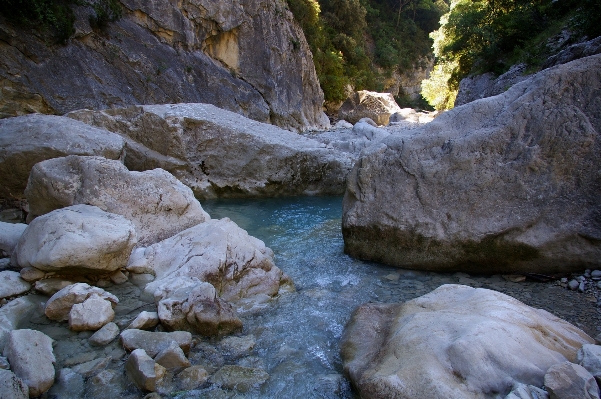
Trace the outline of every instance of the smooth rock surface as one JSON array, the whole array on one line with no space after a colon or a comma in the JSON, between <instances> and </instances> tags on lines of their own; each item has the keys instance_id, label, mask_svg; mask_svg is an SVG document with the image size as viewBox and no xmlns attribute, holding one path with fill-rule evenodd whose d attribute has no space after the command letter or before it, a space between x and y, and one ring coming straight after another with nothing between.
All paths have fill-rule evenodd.
<instances>
[{"instance_id":1,"label":"smooth rock surface","mask_svg":"<svg viewBox=\"0 0 601 399\"><path fill-rule=\"evenodd\" d=\"M0 299L14 296L22 294L30 290L31 288L31 284L21 278L20 272L6 271L0 271Z\"/></svg>"},{"instance_id":2,"label":"smooth rock surface","mask_svg":"<svg viewBox=\"0 0 601 399\"><path fill-rule=\"evenodd\" d=\"M94 331L98 330L113 320L115 315L111 302L95 294L93 294L84 301L84 302L73 305L69 314L69 328L73 331L86 331L90 330Z\"/></svg>"},{"instance_id":3,"label":"smooth rock surface","mask_svg":"<svg viewBox=\"0 0 601 399\"><path fill-rule=\"evenodd\" d=\"M55 374L54 364L56 361L53 351L52 342L51 338L39 331L26 329L10 331L3 353L9 361L13 372L19 378L29 387L29 397L36 397L47 391L54 384Z\"/></svg>"},{"instance_id":4,"label":"smooth rock surface","mask_svg":"<svg viewBox=\"0 0 601 399\"><path fill-rule=\"evenodd\" d=\"M34 165L26 192L30 209L29 220L58 208L79 204L95 205L104 211L123 216L134 224L139 244L149 244L159 241L204 221L210 219L190 190L169 173L160 169L156 169L143 172L131 172L120 162L97 157L68 156L47 161Z\"/></svg>"},{"instance_id":5,"label":"smooth rock surface","mask_svg":"<svg viewBox=\"0 0 601 399\"><path fill-rule=\"evenodd\" d=\"M578 351L577 356L576 363L583 367L590 373L594 376L597 382L601 381L601 346L598 345L586 344Z\"/></svg>"},{"instance_id":6,"label":"smooth rock surface","mask_svg":"<svg viewBox=\"0 0 601 399\"><path fill-rule=\"evenodd\" d=\"M338 117L354 124L363 118L370 118L379 125L388 125L390 116L395 113L402 111L391 93L380 93L363 90L356 92L347 98L338 111Z\"/></svg>"},{"instance_id":7,"label":"smooth rock surface","mask_svg":"<svg viewBox=\"0 0 601 399\"><path fill-rule=\"evenodd\" d=\"M159 364L169 370L180 370L186 368L190 366L190 361L186 357L183 351L175 341L171 341L168 346L159 352L154 358L155 362Z\"/></svg>"},{"instance_id":8,"label":"smooth rock surface","mask_svg":"<svg viewBox=\"0 0 601 399\"><path fill-rule=\"evenodd\" d=\"M34 112L64 114L75 109L103 109L136 104L158 104L180 102L197 102L210 103L260 121L270 122L287 128L301 130L326 127L328 123L322 108L324 98L315 71L310 50L302 31L285 3L267 3L256 0L240 0L224 3L205 0L185 2L122 0L123 18L108 24L109 35L90 26L90 17L96 15L91 7L77 7L75 35L64 45L50 46L36 32L3 22L1 26L5 36L0 48L0 62L5 66L0 73L2 97L0 101L0 117Z\"/></svg>"},{"instance_id":9,"label":"smooth rock surface","mask_svg":"<svg viewBox=\"0 0 601 399\"><path fill-rule=\"evenodd\" d=\"M51 297L52 296L59 291L64 288L71 285L76 284L76 281L67 280L58 278L49 278L47 279L39 280L35 282L34 288L39 292L43 294Z\"/></svg>"},{"instance_id":10,"label":"smooth rock surface","mask_svg":"<svg viewBox=\"0 0 601 399\"><path fill-rule=\"evenodd\" d=\"M444 285L430 293L402 304L364 304L356 310L345 329L341 343L341 351L345 372L363 398L401 397L406 398L497 398L499 394L507 395L517 383L542 386L546 370L553 365L568 360L575 360L577 349L593 340L579 329L543 310L531 308L506 295L490 290L457 285Z\"/></svg>"},{"instance_id":11,"label":"smooth rock surface","mask_svg":"<svg viewBox=\"0 0 601 399\"><path fill-rule=\"evenodd\" d=\"M276 296L281 286L290 285L292 281L273 263L273 252L260 240L251 236L228 218L218 220L211 220L186 230L170 238L145 248L138 248L131 255L127 269L136 273L153 273L157 279L146 286L145 291L152 295L166 280L181 277L193 277L219 287L218 296L225 301L233 301L262 294Z\"/></svg>"},{"instance_id":12,"label":"smooth rock surface","mask_svg":"<svg viewBox=\"0 0 601 399\"><path fill-rule=\"evenodd\" d=\"M31 169L37 163L48 159L70 155L96 155L111 159L120 159L125 143L124 139L119 135L105 131L65 117L45 115L29 115L19 117L0 120L0 175L3 179L0 183L0 198L23 199L26 186Z\"/></svg>"},{"instance_id":13,"label":"smooth rock surface","mask_svg":"<svg viewBox=\"0 0 601 399\"><path fill-rule=\"evenodd\" d=\"M20 238L28 225L21 223L8 223L0 221L0 250L5 251L9 256L17 244Z\"/></svg>"},{"instance_id":14,"label":"smooth rock surface","mask_svg":"<svg viewBox=\"0 0 601 399\"><path fill-rule=\"evenodd\" d=\"M180 389L187 390L191 390L203 384L208 380L209 376L206 370L200 366L191 366L181 371L177 376L177 378Z\"/></svg>"},{"instance_id":15,"label":"smooth rock surface","mask_svg":"<svg viewBox=\"0 0 601 399\"><path fill-rule=\"evenodd\" d=\"M120 333L119 327L113 322L109 322L97 331L89 338L89 342L93 345L99 346L103 346L108 344L114 340Z\"/></svg>"},{"instance_id":16,"label":"smooth rock surface","mask_svg":"<svg viewBox=\"0 0 601 399\"><path fill-rule=\"evenodd\" d=\"M504 399L549 399L549 394L544 390L537 387L531 385L521 384L517 384L512 390Z\"/></svg>"},{"instance_id":17,"label":"smooth rock surface","mask_svg":"<svg viewBox=\"0 0 601 399\"><path fill-rule=\"evenodd\" d=\"M593 376L581 366L567 361L551 366L544 377L544 382L546 389L549 393L550 399L599 399L599 388Z\"/></svg>"},{"instance_id":18,"label":"smooth rock surface","mask_svg":"<svg viewBox=\"0 0 601 399\"><path fill-rule=\"evenodd\" d=\"M155 369L157 365L151 357L147 355L143 349L135 349L130 355L125 364L125 368L130 379L141 389L148 391L155 391L157 382L157 373Z\"/></svg>"},{"instance_id":19,"label":"smooth rock surface","mask_svg":"<svg viewBox=\"0 0 601 399\"><path fill-rule=\"evenodd\" d=\"M4 370L0 369L0 399L29 399L29 389L27 385L19 378L12 372L8 370Z\"/></svg>"},{"instance_id":20,"label":"smooth rock surface","mask_svg":"<svg viewBox=\"0 0 601 399\"><path fill-rule=\"evenodd\" d=\"M0 348L4 348L10 331L17 329L22 322L28 319L40 302L45 300L43 297L31 295L20 297L9 302L0 308Z\"/></svg>"},{"instance_id":21,"label":"smooth rock surface","mask_svg":"<svg viewBox=\"0 0 601 399\"><path fill-rule=\"evenodd\" d=\"M269 125L250 120L240 115L205 104L167 104L106 110L101 112L81 111L70 113L69 116L128 136L154 151L182 162L166 162L161 165L193 190L197 198L236 197L263 197L287 195L320 195L343 193L346 176L352 167L352 160L345 154L304 136ZM125 163L130 169L143 170L151 160L144 161L141 153L136 159L125 157Z\"/></svg>"},{"instance_id":22,"label":"smooth rock surface","mask_svg":"<svg viewBox=\"0 0 601 399\"><path fill-rule=\"evenodd\" d=\"M21 278L26 281L30 283L32 283L36 282L44 277L45 277L46 273L45 272L40 270L33 267L26 267L21 269L19 273Z\"/></svg>"},{"instance_id":23,"label":"smooth rock surface","mask_svg":"<svg viewBox=\"0 0 601 399\"><path fill-rule=\"evenodd\" d=\"M93 296L102 298L110 302L114 308L119 301L118 298L112 294L100 288L91 286L85 283L76 283L62 289L55 294L46 302L45 309L45 314L49 319L59 321L64 321L68 320L72 307L76 304L81 304L89 298Z\"/></svg>"},{"instance_id":24,"label":"smooth rock surface","mask_svg":"<svg viewBox=\"0 0 601 399\"><path fill-rule=\"evenodd\" d=\"M66 208L58 209L35 219L29 225L19 242L13 253L13 259L20 267L32 267L45 271L58 271L66 273L102 273L114 271L126 266L132 249L137 241L134 224L122 216L106 212L95 206L85 205L74 205Z\"/></svg>"},{"instance_id":25,"label":"smooth rock surface","mask_svg":"<svg viewBox=\"0 0 601 399\"><path fill-rule=\"evenodd\" d=\"M83 397L84 393L84 380L82 376L69 368L63 368L58 371L55 383L51 388L48 393L50 397L61 398L76 398Z\"/></svg>"},{"instance_id":26,"label":"smooth rock surface","mask_svg":"<svg viewBox=\"0 0 601 399\"><path fill-rule=\"evenodd\" d=\"M152 332L141 330L129 329L123 331L120 335L122 344L126 350L131 351L138 349L143 349L149 356L153 357L157 355L160 351L169 346L171 341L175 341L186 354L189 352L192 340L192 335L188 332L183 331L165 332Z\"/></svg>"},{"instance_id":27,"label":"smooth rock surface","mask_svg":"<svg viewBox=\"0 0 601 399\"><path fill-rule=\"evenodd\" d=\"M598 108L601 85L601 55L595 55L543 71L516 85L501 95L473 102L446 112L421 128L394 134L366 150L351 172L343 204L343 232L346 253L355 257L407 268L440 271L460 270L469 272L510 274L520 272L554 273L596 268L601 262L601 228L597 198L601 193L601 174L595 165L601 163L601 119Z\"/></svg>"},{"instance_id":28,"label":"smooth rock surface","mask_svg":"<svg viewBox=\"0 0 601 399\"><path fill-rule=\"evenodd\" d=\"M153 312L143 311L127 326L127 329L139 329L144 330L152 328L159 324L159 317L157 312Z\"/></svg>"}]
</instances>

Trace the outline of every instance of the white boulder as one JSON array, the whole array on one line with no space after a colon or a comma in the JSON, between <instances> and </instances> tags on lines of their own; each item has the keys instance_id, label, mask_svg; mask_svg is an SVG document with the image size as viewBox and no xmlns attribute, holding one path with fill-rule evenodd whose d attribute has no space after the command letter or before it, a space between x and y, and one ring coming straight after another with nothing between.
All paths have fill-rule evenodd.
<instances>
[{"instance_id":1,"label":"white boulder","mask_svg":"<svg viewBox=\"0 0 601 399\"><path fill-rule=\"evenodd\" d=\"M544 382L546 389L550 395L550 399L599 399L599 388L593 376L582 366L566 361L554 365L548 370L544 378Z\"/></svg>"},{"instance_id":2,"label":"white boulder","mask_svg":"<svg viewBox=\"0 0 601 399\"><path fill-rule=\"evenodd\" d=\"M62 289L53 295L47 302L45 308L45 313L48 318L52 320L61 321L69 320L69 316L73 306L84 302L89 298L93 296L110 301L112 308L119 302L118 298L112 294L100 288L91 286L85 283L76 283Z\"/></svg>"},{"instance_id":3,"label":"white boulder","mask_svg":"<svg viewBox=\"0 0 601 399\"><path fill-rule=\"evenodd\" d=\"M20 272L11 271L5 270L7 271L0 271L0 299L22 294L30 290L31 288L31 284L21 278Z\"/></svg>"},{"instance_id":4,"label":"white boulder","mask_svg":"<svg viewBox=\"0 0 601 399\"><path fill-rule=\"evenodd\" d=\"M84 302L73 305L69 313L69 328L74 331L79 331L98 330L113 320L115 315L111 302L95 294L91 294Z\"/></svg>"}]
</instances>

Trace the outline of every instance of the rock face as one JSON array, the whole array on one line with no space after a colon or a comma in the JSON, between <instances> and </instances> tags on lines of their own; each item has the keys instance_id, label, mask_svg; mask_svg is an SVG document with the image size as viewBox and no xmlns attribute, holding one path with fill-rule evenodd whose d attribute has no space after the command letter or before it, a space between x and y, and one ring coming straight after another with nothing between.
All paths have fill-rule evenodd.
<instances>
[{"instance_id":1,"label":"rock face","mask_svg":"<svg viewBox=\"0 0 601 399\"><path fill-rule=\"evenodd\" d=\"M253 121L231 112L206 104L171 104L115 109L95 112L83 110L70 113L69 116L129 137L147 147L151 153L142 151L125 157L125 163L130 169L143 170L147 164L156 165L166 169L192 189L198 198L266 196L312 194L334 194L342 192L346 177L352 166L352 161L345 155L311 139L265 124Z\"/></svg>"},{"instance_id":2,"label":"rock face","mask_svg":"<svg viewBox=\"0 0 601 399\"><path fill-rule=\"evenodd\" d=\"M257 0L239 0L223 3L206 0L187 0L180 2L161 0L120 0L123 6L123 18L107 27L104 31L94 31L88 21L92 8L76 7L76 33L67 45L48 45L32 32L12 26L2 19L0 24L3 40L0 46L0 63L5 66L0 73L0 118L34 112L63 114L76 109L102 109L125 105L188 102L210 103L259 121L270 122L286 128L301 130L325 126L329 123L322 111L323 97L316 75L310 51L303 34L284 2L264 2Z\"/></svg>"},{"instance_id":3,"label":"rock face","mask_svg":"<svg viewBox=\"0 0 601 399\"><path fill-rule=\"evenodd\" d=\"M45 115L29 115L21 117L0 120L0 174L2 178L0 185L0 198L22 199L31 169L37 163L48 159L70 155L96 155L111 159L118 159L122 154L125 144L124 139L116 134L104 131L65 117Z\"/></svg>"},{"instance_id":4,"label":"rock face","mask_svg":"<svg viewBox=\"0 0 601 399\"><path fill-rule=\"evenodd\" d=\"M219 220L213 219L186 230L170 238L145 248L138 248L132 253L127 269L134 273L150 273L156 275L156 280L146 286L146 292L157 297L155 291L166 284L167 280L179 277L194 278L210 283L217 288L217 295L228 302L258 295L275 296L283 284L290 284L289 278L273 263L273 252L260 240L251 236L228 218Z\"/></svg>"},{"instance_id":5,"label":"rock face","mask_svg":"<svg viewBox=\"0 0 601 399\"><path fill-rule=\"evenodd\" d=\"M402 304L364 304L355 311L343 334L341 349L345 372L359 392L362 398L396 397L409 399L416 398L497 398L507 394L519 383L537 386L542 386L547 369L557 363L575 359L579 347L594 340L579 329L545 311L532 308L506 295L490 290L457 285L444 285L430 293Z\"/></svg>"},{"instance_id":6,"label":"rock face","mask_svg":"<svg viewBox=\"0 0 601 399\"><path fill-rule=\"evenodd\" d=\"M116 270L126 265L132 249L137 242L135 229L133 224L122 216L105 212L95 206L83 205L76 205L55 210L32 221L21 238L13 254L14 261L21 267L32 267L45 271L58 271L68 273L104 273Z\"/></svg>"},{"instance_id":7,"label":"rock face","mask_svg":"<svg viewBox=\"0 0 601 399\"><path fill-rule=\"evenodd\" d=\"M164 239L210 218L195 198L190 190L166 171L159 169L142 172L131 172L120 162L97 157L68 156L45 161L35 165L31 172L26 192L30 208L29 220L52 210L77 204L85 204L97 206L104 211L123 216L134 224L139 244L150 244Z\"/></svg>"},{"instance_id":8,"label":"rock face","mask_svg":"<svg viewBox=\"0 0 601 399\"><path fill-rule=\"evenodd\" d=\"M15 330L10 333L4 350L4 355L8 358L12 369L16 376L22 380L29 388L29 397L37 397L48 390L53 385L55 376L54 364L56 360L53 352L52 343L52 339L41 332L34 330L24 329L22 330Z\"/></svg>"},{"instance_id":9,"label":"rock face","mask_svg":"<svg viewBox=\"0 0 601 399\"><path fill-rule=\"evenodd\" d=\"M343 103L338 112L338 117L354 124L363 118L370 118L379 125L388 125L390 116L396 112L400 112L401 110L391 93L379 93L362 90L354 93Z\"/></svg>"},{"instance_id":10,"label":"rock face","mask_svg":"<svg viewBox=\"0 0 601 399\"><path fill-rule=\"evenodd\" d=\"M597 200L601 192L601 173L596 166L601 162L601 117L599 113L601 84L601 54L546 70L515 86L501 95L473 102L445 113L429 124L403 134L392 135L366 150L351 172L343 204L343 232L346 252L352 256L414 269L471 271L481 273L539 272L548 273L579 270L586 266L593 269L601 264L601 209Z\"/></svg>"}]
</instances>

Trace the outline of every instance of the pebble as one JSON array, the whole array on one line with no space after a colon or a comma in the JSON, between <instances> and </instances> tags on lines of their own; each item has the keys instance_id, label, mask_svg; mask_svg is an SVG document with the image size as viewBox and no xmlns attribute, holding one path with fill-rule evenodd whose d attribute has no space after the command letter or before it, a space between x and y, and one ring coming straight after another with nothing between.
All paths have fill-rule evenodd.
<instances>
[{"instance_id":1,"label":"pebble","mask_svg":"<svg viewBox=\"0 0 601 399\"><path fill-rule=\"evenodd\" d=\"M585 281L581 281L578 288L578 291L582 293L585 292L586 284L586 282Z\"/></svg>"},{"instance_id":2,"label":"pebble","mask_svg":"<svg viewBox=\"0 0 601 399\"><path fill-rule=\"evenodd\" d=\"M595 270L591 272L591 275L592 279L597 280L601 280L601 270Z\"/></svg>"},{"instance_id":3,"label":"pebble","mask_svg":"<svg viewBox=\"0 0 601 399\"><path fill-rule=\"evenodd\" d=\"M578 289L579 285L580 285L579 281L575 280L571 280L568 284L568 286L570 290L574 290Z\"/></svg>"},{"instance_id":4,"label":"pebble","mask_svg":"<svg viewBox=\"0 0 601 399\"><path fill-rule=\"evenodd\" d=\"M120 333L119 327L114 323L110 322L97 331L89 338L89 342L93 345L99 346L103 346L108 344L114 340Z\"/></svg>"}]
</instances>

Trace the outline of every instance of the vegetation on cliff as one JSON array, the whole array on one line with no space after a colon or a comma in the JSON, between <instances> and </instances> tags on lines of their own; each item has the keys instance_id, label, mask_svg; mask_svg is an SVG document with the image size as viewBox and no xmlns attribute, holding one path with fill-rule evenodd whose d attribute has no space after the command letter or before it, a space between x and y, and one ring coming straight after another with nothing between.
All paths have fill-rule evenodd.
<instances>
[{"instance_id":1,"label":"vegetation on cliff","mask_svg":"<svg viewBox=\"0 0 601 399\"><path fill-rule=\"evenodd\" d=\"M556 50L548 39L569 29L573 41L585 35L591 38L601 34L601 25L598 20L601 13L601 0L453 0L449 12L442 17L440 28L431 34L436 62L434 70L429 80L424 82L422 94L436 109L445 109L452 108L460 80L470 74L492 72L498 75L506 71L515 63L526 63L532 69L539 67L544 60Z\"/></svg>"},{"instance_id":2,"label":"vegetation on cliff","mask_svg":"<svg viewBox=\"0 0 601 399\"><path fill-rule=\"evenodd\" d=\"M441 15L449 9L444 0L287 0L290 9L302 27L313 54L317 73L327 101L336 102L344 100L347 96L347 86L357 90L365 89L379 91L384 91L385 79L395 73L409 70L422 59L430 54L432 42L427 34L438 28L438 23ZM399 102L403 103L403 98L396 98Z\"/></svg>"}]
</instances>

